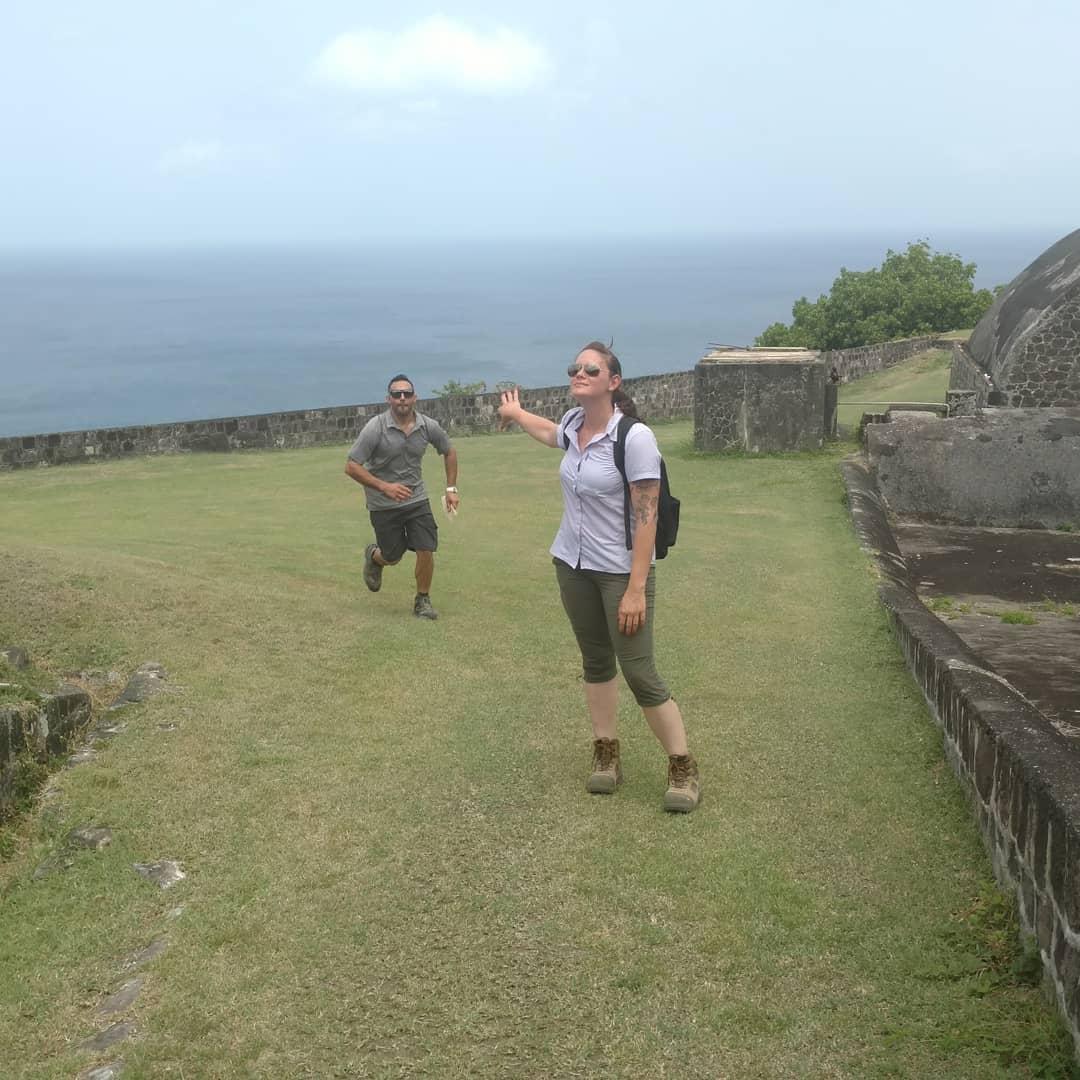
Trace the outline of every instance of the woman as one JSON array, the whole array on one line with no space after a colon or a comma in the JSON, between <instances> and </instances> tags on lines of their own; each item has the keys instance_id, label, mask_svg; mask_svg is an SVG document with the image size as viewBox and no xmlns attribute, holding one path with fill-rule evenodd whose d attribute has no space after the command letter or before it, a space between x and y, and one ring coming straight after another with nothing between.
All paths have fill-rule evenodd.
<instances>
[{"instance_id":1,"label":"woman","mask_svg":"<svg viewBox=\"0 0 1080 1080\"><path fill-rule=\"evenodd\" d=\"M613 441L621 415L637 416L633 401L621 390L621 366L613 351L598 341L584 347L569 368L571 394L578 405L557 423L523 409L516 389L503 392L499 413L503 427L517 422L534 439L553 448L566 447L560 470L564 504L563 520L551 549L562 600L582 653L586 700L594 736L592 771L585 787L596 794L612 794L623 779L616 728L618 692L616 659L651 728L669 757L665 810L689 813L699 804L698 765L689 753L681 712L656 670L653 658L653 625L655 582L653 560L660 481L660 456L654 435L643 423L634 424L625 435L625 467L630 489L633 549L626 550L623 481L613 458Z\"/></svg>"}]
</instances>

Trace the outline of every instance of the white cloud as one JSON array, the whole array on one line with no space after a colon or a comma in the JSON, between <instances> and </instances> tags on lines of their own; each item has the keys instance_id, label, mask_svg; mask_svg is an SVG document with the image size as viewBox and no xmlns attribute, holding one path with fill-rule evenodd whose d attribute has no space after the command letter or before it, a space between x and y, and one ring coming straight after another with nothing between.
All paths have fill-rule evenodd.
<instances>
[{"instance_id":1,"label":"white cloud","mask_svg":"<svg viewBox=\"0 0 1080 1080\"><path fill-rule=\"evenodd\" d=\"M445 89L477 93L522 91L542 80L550 66L546 50L523 35L502 26L484 34L443 16L432 16L396 33L370 29L339 34L322 52L313 65L316 79L351 90L411 93L418 90Z\"/></svg>"}]
</instances>

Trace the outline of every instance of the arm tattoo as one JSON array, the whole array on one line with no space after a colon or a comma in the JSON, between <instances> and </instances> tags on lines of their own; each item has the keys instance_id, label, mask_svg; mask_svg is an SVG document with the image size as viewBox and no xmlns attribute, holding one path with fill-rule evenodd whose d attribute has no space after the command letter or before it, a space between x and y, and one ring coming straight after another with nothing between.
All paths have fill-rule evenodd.
<instances>
[{"instance_id":1,"label":"arm tattoo","mask_svg":"<svg viewBox=\"0 0 1080 1080\"><path fill-rule=\"evenodd\" d=\"M649 480L631 482L630 486L632 510L639 526L645 525L657 518L659 490L659 480Z\"/></svg>"}]
</instances>

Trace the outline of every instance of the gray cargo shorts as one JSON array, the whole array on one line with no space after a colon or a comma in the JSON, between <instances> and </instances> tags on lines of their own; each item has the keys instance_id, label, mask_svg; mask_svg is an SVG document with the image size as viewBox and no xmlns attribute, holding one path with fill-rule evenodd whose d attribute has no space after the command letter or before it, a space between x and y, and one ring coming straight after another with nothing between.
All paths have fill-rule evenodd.
<instances>
[{"instance_id":1,"label":"gray cargo shorts","mask_svg":"<svg viewBox=\"0 0 1080 1080\"><path fill-rule=\"evenodd\" d=\"M436 552L438 545L438 529L428 499L396 508L370 511L370 517L375 533L376 542L384 560L389 563L397 563L407 550Z\"/></svg>"}]
</instances>

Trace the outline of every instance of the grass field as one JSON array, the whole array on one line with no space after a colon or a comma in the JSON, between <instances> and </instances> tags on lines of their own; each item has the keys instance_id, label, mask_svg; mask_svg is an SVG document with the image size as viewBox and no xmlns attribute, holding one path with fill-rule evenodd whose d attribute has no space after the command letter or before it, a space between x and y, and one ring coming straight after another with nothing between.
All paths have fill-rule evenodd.
<instances>
[{"instance_id":1,"label":"grass field","mask_svg":"<svg viewBox=\"0 0 1080 1080\"><path fill-rule=\"evenodd\" d=\"M870 412L884 412L891 402L917 402L944 403L949 380L951 354L945 350L930 350L879 372L845 384L839 389L838 422L842 430L850 430L858 426L862 414ZM844 404L852 401L875 403L862 405Z\"/></svg>"},{"instance_id":2,"label":"grass field","mask_svg":"<svg viewBox=\"0 0 1080 1080\"><path fill-rule=\"evenodd\" d=\"M170 671L169 692L120 715L129 725L92 763L58 774L54 795L17 838L17 853L0 867L0 1076L69 1078L92 1063L124 1059L124 1078L313 1077L1075 1077L1069 1040L1025 968L1008 907L992 891L986 858L931 721L894 645L844 508L835 451L806 456L709 458L691 453L688 424L658 428L684 517L678 545L659 567L658 663L680 702L703 773L704 804L689 817L663 814L664 759L635 709L623 701L625 784L613 798L584 793L590 751L575 647L559 604L547 549L558 521L557 455L518 435L460 440L462 512L443 528L433 597L439 622L413 620L411 570L389 570L377 596L360 584L360 554L369 532L359 492L342 474L345 448L137 460L0 475L0 640L20 643L49 669L128 669L154 658ZM106 1025L93 1010L130 976L124 959L160 936L169 941L128 1015L136 1037L95 1058L76 1046ZM32 874L74 826L108 824L114 843L47 877ZM132 863L178 858L189 876L166 893L135 875Z\"/></svg>"}]
</instances>

